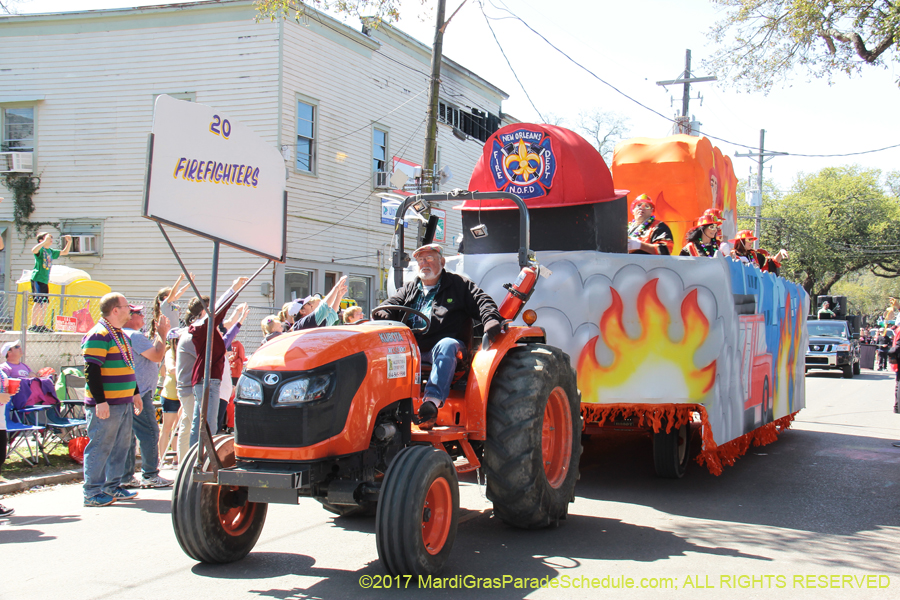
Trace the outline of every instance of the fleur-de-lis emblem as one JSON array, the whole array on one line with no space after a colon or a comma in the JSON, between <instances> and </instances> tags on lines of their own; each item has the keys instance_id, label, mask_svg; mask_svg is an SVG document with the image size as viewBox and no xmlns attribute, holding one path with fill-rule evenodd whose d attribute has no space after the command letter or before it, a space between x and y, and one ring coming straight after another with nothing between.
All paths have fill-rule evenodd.
<instances>
[{"instance_id":1,"label":"fleur-de-lis emblem","mask_svg":"<svg viewBox=\"0 0 900 600\"><path fill-rule=\"evenodd\" d=\"M529 152L524 140L519 139L518 144L517 153L508 155L504 160L504 167L511 170L513 174L521 177L523 181L528 181L537 170L540 163L540 157L533 152ZM511 169L512 164L517 164L518 169ZM536 165L532 166L530 161L534 161Z\"/></svg>"}]
</instances>

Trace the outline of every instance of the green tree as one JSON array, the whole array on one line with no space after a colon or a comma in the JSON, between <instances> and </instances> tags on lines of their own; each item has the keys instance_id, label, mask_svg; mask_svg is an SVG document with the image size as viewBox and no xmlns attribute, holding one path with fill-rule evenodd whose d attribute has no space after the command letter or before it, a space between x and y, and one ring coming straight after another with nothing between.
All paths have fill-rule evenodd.
<instances>
[{"instance_id":1,"label":"green tree","mask_svg":"<svg viewBox=\"0 0 900 600\"><path fill-rule=\"evenodd\" d=\"M771 218L764 229L760 244L771 252L783 247L790 252L790 259L782 265L782 275L801 283L810 295L828 294L835 284L848 274L866 269L879 277L900 277L900 199L885 191L881 183L881 172L876 169L862 169L857 166L838 167L799 177L788 193L764 205L763 216Z\"/></svg>"},{"instance_id":2,"label":"green tree","mask_svg":"<svg viewBox=\"0 0 900 600\"><path fill-rule=\"evenodd\" d=\"M900 298L900 280L893 278L886 278L877 276L870 271L863 271L849 274L843 279L835 284L831 290L832 294L846 296L850 303L852 313L863 315L867 315L873 320L883 314L887 306L889 297Z\"/></svg>"},{"instance_id":3,"label":"green tree","mask_svg":"<svg viewBox=\"0 0 900 600\"><path fill-rule=\"evenodd\" d=\"M886 66L900 62L900 3L895 0L711 0L725 9L725 17L714 25L709 35L721 49L705 64L724 78L731 78L742 88L768 93L775 82L786 82L796 67L804 68L812 77L831 80L835 74L853 75L870 66Z\"/></svg>"},{"instance_id":4,"label":"green tree","mask_svg":"<svg viewBox=\"0 0 900 600\"><path fill-rule=\"evenodd\" d=\"M306 0L302 2L295 0L256 0L256 6L260 18L272 20L291 17L299 21L305 16L305 7L309 6L322 11L338 13L360 17L374 17L377 21L395 22L399 17L400 0ZM422 0L423 5L426 0Z\"/></svg>"}]
</instances>

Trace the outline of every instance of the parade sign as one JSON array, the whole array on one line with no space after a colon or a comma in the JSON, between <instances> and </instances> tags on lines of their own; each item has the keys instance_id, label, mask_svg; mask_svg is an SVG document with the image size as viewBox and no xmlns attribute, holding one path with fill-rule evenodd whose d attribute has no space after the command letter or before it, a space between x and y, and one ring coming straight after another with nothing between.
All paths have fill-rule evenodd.
<instances>
[{"instance_id":1,"label":"parade sign","mask_svg":"<svg viewBox=\"0 0 900 600\"><path fill-rule=\"evenodd\" d=\"M276 148L241 123L210 107L161 95L156 99L145 186L143 216L269 259L283 261L285 256L286 220L285 172L284 159Z\"/></svg>"}]
</instances>

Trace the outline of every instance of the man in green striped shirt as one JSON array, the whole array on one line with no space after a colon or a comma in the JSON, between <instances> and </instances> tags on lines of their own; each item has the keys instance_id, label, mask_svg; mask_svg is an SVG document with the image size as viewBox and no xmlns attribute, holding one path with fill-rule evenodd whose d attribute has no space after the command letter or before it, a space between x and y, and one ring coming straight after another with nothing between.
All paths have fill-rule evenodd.
<instances>
[{"instance_id":1,"label":"man in green striped shirt","mask_svg":"<svg viewBox=\"0 0 900 600\"><path fill-rule=\"evenodd\" d=\"M130 305L122 294L109 293L100 300L102 319L83 337L82 346L86 377L85 406L89 442L85 449L84 474L84 504L89 507L106 506L117 500L133 499L138 494L120 487L128 450L131 440L133 411L140 412L142 403L135 375L133 354L128 338L121 329L130 317Z\"/></svg>"}]
</instances>

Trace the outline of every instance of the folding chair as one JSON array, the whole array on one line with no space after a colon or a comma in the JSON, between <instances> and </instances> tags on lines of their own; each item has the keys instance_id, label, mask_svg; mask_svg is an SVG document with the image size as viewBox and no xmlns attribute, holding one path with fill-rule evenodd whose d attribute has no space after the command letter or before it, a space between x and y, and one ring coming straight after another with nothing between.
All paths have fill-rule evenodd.
<instances>
[{"instance_id":1,"label":"folding chair","mask_svg":"<svg viewBox=\"0 0 900 600\"><path fill-rule=\"evenodd\" d=\"M62 416L58 405L39 405L21 409L12 409L20 422L26 425L44 427L41 437L42 445L46 453L51 452L60 445L67 445L69 440L80 435L86 435L86 419L75 419Z\"/></svg>"},{"instance_id":2,"label":"folding chair","mask_svg":"<svg viewBox=\"0 0 900 600\"><path fill-rule=\"evenodd\" d=\"M40 455L43 455L46 465L50 467L50 462L43 445L42 439L46 429L45 426L23 423L10 402L5 404L5 413L7 425L7 433L9 448L9 452L13 452L31 466L35 466L40 460ZM23 443L28 449L28 457L22 454L19 449ZM30 445L33 440L34 446Z\"/></svg>"},{"instance_id":3,"label":"folding chair","mask_svg":"<svg viewBox=\"0 0 900 600\"><path fill-rule=\"evenodd\" d=\"M84 419L84 404L85 386L86 382L81 368L77 367L62 367L60 377L65 377L65 400L60 395L61 401L61 416L71 418L80 419Z\"/></svg>"}]
</instances>

